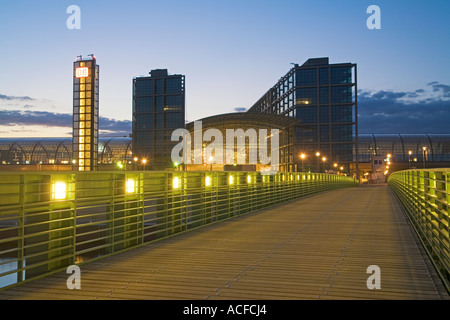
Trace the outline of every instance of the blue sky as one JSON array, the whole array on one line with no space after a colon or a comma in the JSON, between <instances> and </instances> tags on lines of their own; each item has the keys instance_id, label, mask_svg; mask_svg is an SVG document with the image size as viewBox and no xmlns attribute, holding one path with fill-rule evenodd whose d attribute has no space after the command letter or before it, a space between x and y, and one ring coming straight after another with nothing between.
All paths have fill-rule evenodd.
<instances>
[{"instance_id":1,"label":"blue sky","mask_svg":"<svg viewBox=\"0 0 450 320\"><path fill-rule=\"evenodd\" d=\"M105 129L120 132L127 130L131 116L131 85L133 77L147 74L152 69L167 68L171 74L186 74L187 119L192 121L215 114L233 112L235 108L248 108L291 68L290 63L302 63L312 57L329 57L331 63L352 62L358 64L358 88L360 92L360 132L450 133L446 120L450 119L450 22L450 1L320 0L315 1L233 0L223 1L171 0L159 1L45 0L2 0L0 6L0 137L25 135L32 136L63 136L71 133L70 115L72 111L72 64L76 56L94 53L100 66L100 111ZM81 8L81 30L70 30L66 27L67 7L74 4ZM381 30L370 30L366 27L367 7L374 4L381 8Z\"/></svg>"}]
</instances>

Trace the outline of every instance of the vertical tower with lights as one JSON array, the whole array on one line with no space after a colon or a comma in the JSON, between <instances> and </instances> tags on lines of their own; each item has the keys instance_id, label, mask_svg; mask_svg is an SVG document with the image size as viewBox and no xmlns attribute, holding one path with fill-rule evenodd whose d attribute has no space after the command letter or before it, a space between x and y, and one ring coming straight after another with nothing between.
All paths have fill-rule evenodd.
<instances>
[{"instance_id":1,"label":"vertical tower with lights","mask_svg":"<svg viewBox=\"0 0 450 320\"><path fill-rule=\"evenodd\" d=\"M93 171L97 170L98 162L98 133L99 101L99 66L97 65L95 56L91 54L85 60L80 55L74 63L73 78L73 150L73 160L74 170L79 171Z\"/></svg>"}]
</instances>

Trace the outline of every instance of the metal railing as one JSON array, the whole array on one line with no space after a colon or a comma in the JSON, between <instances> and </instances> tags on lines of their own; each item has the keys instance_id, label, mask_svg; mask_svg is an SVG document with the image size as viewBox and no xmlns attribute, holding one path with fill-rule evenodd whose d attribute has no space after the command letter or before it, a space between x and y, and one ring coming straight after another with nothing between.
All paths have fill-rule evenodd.
<instances>
[{"instance_id":1,"label":"metal railing","mask_svg":"<svg viewBox=\"0 0 450 320\"><path fill-rule=\"evenodd\" d=\"M342 187L356 186L354 179L342 176L310 173L278 173L274 175L262 175L256 172L161 172L132 171L128 172L99 172L0 173L0 288L4 288L52 274L74 264L81 264L206 225L315 193Z\"/></svg>"},{"instance_id":2,"label":"metal railing","mask_svg":"<svg viewBox=\"0 0 450 320\"><path fill-rule=\"evenodd\" d=\"M389 177L388 183L390 188L394 191L408 215L419 237L449 292L450 284L450 248L449 244L450 204L450 169L430 169L428 170L412 170L396 172Z\"/></svg>"}]
</instances>

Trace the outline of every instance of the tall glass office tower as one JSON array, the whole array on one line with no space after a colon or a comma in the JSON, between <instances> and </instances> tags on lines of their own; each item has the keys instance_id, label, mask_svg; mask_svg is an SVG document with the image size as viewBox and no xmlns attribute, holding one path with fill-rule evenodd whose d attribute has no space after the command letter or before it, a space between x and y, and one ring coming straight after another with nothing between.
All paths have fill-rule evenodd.
<instances>
[{"instance_id":1,"label":"tall glass office tower","mask_svg":"<svg viewBox=\"0 0 450 320\"><path fill-rule=\"evenodd\" d=\"M328 58L317 58L308 60L300 66L296 64L284 77L250 108L248 112L262 112L279 114L300 119L301 123L297 126L291 152L293 163L299 164L303 161L303 167L312 171L332 169L336 164L348 172L350 163L357 161L353 154L357 147L357 65L352 63L346 63L330 64ZM304 161L300 158L301 153L305 155Z\"/></svg>"},{"instance_id":2,"label":"tall glass office tower","mask_svg":"<svg viewBox=\"0 0 450 320\"><path fill-rule=\"evenodd\" d=\"M73 80L73 144L73 168L77 171L92 171L97 170L98 164L98 144L99 90L99 67L96 63L96 59L94 55L89 55L91 58L84 59L80 55L74 63Z\"/></svg>"},{"instance_id":3,"label":"tall glass office tower","mask_svg":"<svg viewBox=\"0 0 450 320\"><path fill-rule=\"evenodd\" d=\"M174 165L171 161L171 152L173 148L177 143L171 141L172 132L176 129L185 127L185 75L169 75L167 69L158 69L150 71L150 76L137 77L133 79L133 116L132 120L133 140L133 154L140 165L144 159L147 163L143 168L147 169L160 170L170 167Z\"/></svg>"}]
</instances>

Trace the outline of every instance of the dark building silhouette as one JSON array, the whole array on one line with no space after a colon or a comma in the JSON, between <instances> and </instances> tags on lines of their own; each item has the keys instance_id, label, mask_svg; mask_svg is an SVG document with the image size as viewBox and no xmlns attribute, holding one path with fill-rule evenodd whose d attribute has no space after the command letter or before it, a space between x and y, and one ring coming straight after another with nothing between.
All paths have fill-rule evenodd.
<instances>
[{"instance_id":1,"label":"dark building silhouette","mask_svg":"<svg viewBox=\"0 0 450 320\"><path fill-rule=\"evenodd\" d=\"M185 127L185 75L169 75L167 69L159 69L150 71L150 76L137 77L133 79L133 111L132 126L133 144L132 148L134 156L140 164L145 159L147 169L159 170L172 166L171 159L171 153L172 149L176 143L171 141L171 135L174 129Z\"/></svg>"}]
</instances>

